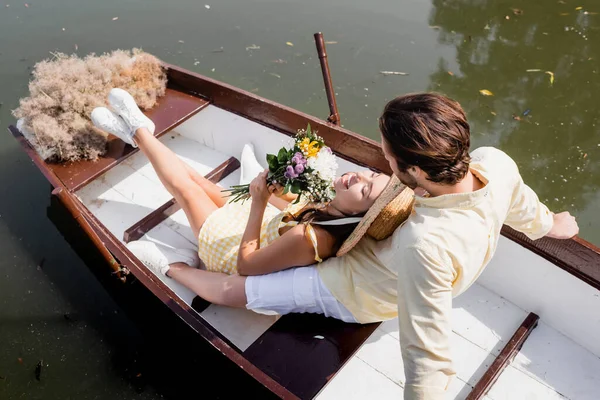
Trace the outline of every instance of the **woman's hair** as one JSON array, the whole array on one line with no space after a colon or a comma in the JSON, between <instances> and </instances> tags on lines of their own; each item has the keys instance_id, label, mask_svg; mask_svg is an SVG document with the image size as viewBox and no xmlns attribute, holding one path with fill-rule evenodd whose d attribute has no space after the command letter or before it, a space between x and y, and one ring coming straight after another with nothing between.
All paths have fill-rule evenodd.
<instances>
[{"instance_id":1,"label":"woman's hair","mask_svg":"<svg viewBox=\"0 0 600 400\"><path fill-rule=\"evenodd\" d=\"M330 214L319 208L309 205L307 205L296 215L289 214L299 223L310 223L320 221L329 221L349 217L347 216L338 217ZM343 243L355 229L359 222L355 223L352 223L340 225L316 225L320 228L331 234L335 240L334 255ZM366 213L359 213L361 214L352 215L352 217L362 217Z\"/></svg>"},{"instance_id":2,"label":"woman's hair","mask_svg":"<svg viewBox=\"0 0 600 400\"><path fill-rule=\"evenodd\" d=\"M398 97L390 101L385 107L379 121L380 131L391 150L401 171L405 171L412 166L417 166L426 172L430 181L450 185L455 184L463 179L468 171L470 160L469 152L470 140L470 128L463 110L459 103L437 93L416 93Z\"/></svg>"}]
</instances>

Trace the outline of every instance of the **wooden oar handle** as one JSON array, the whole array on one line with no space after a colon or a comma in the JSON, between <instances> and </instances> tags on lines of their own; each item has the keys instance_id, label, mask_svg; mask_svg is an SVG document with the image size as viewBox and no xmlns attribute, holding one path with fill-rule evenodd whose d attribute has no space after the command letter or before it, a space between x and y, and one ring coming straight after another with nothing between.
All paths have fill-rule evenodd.
<instances>
[{"instance_id":1,"label":"wooden oar handle","mask_svg":"<svg viewBox=\"0 0 600 400\"><path fill-rule=\"evenodd\" d=\"M324 38L322 33L319 32L314 34L315 41L320 62L323 76L324 83L330 111L330 116L326 119L333 124L340 125L340 118L339 114L330 72Z\"/></svg>"}]
</instances>

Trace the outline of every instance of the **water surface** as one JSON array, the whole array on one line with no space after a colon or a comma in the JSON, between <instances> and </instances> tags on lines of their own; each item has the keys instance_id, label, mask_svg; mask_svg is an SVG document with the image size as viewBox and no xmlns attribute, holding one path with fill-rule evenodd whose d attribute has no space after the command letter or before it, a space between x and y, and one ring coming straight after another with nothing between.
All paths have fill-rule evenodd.
<instances>
[{"instance_id":1,"label":"water surface","mask_svg":"<svg viewBox=\"0 0 600 400\"><path fill-rule=\"evenodd\" d=\"M26 93L31 67L54 52L85 54L140 47L166 61L240 87L324 119L328 112L312 35L323 30L328 46L330 63L344 127L378 140L376 119L386 101L402 93L426 90L440 91L462 102L472 125L473 147L492 145L507 151L517 162L525 180L554 211L569 210L578 217L583 238L600 244L600 182L599 85L598 78L600 6L590 0L577 2L456 0L450 1L373 0L359 3L342 0L298 1L222 0L208 5L190 0L115 0L91 1L61 0L27 1L0 0L0 125L3 129L14 121L9 112ZM151 399L170 396L154 380L138 385L140 371L160 377L166 367L153 362L148 340L126 317L87 270L46 217L50 187L7 132L0 136L0 183L5 190L0 202L0 385L0 399ZM35 379L34 368L42 358L45 366L40 382ZM406 72L408 76L383 76L380 71ZM213 383L213 393L219 393L219 383ZM490 91L492 96L481 95L480 90Z\"/></svg>"}]
</instances>

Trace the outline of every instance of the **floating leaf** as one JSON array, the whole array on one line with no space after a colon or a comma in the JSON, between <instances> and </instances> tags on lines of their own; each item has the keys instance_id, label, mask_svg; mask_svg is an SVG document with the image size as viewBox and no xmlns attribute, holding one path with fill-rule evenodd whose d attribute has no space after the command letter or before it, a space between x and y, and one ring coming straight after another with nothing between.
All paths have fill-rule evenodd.
<instances>
[{"instance_id":1,"label":"floating leaf","mask_svg":"<svg viewBox=\"0 0 600 400\"><path fill-rule=\"evenodd\" d=\"M247 46L246 48L247 52L249 50L256 50L260 49L260 46L258 46L254 44L250 45L252 46Z\"/></svg>"},{"instance_id":2,"label":"floating leaf","mask_svg":"<svg viewBox=\"0 0 600 400\"><path fill-rule=\"evenodd\" d=\"M479 91L482 95L487 96L493 96L493 93L491 91L484 89L483 89Z\"/></svg>"},{"instance_id":3,"label":"floating leaf","mask_svg":"<svg viewBox=\"0 0 600 400\"><path fill-rule=\"evenodd\" d=\"M290 46L291 47L295 46L294 45L293 43L288 41L287 43L286 41L286 45Z\"/></svg>"},{"instance_id":4,"label":"floating leaf","mask_svg":"<svg viewBox=\"0 0 600 400\"><path fill-rule=\"evenodd\" d=\"M282 77L278 74L271 72L268 74L271 75L279 79Z\"/></svg>"},{"instance_id":5,"label":"floating leaf","mask_svg":"<svg viewBox=\"0 0 600 400\"><path fill-rule=\"evenodd\" d=\"M447 71L447 72L450 76L454 76L454 73L450 71Z\"/></svg>"},{"instance_id":6,"label":"floating leaf","mask_svg":"<svg viewBox=\"0 0 600 400\"><path fill-rule=\"evenodd\" d=\"M212 7L209 5L205 5L206 10L207 9L210 9Z\"/></svg>"},{"instance_id":7,"label":"floating leaf","mask_svg":"<svg viewBox=\"0 0 600 400\"><path fill-rule=\"evenodd\" d=\"M119 19L119 17L116 17L112 18L112 21L115 21Z\"/></svg>"},{"instance_id":8,"label":"floating leaf","mask_svg":"<svg viewBox=\"0 0 600 400\"><path fill-rule=\"evenodd\" d=\"M382 74L386 76L393 75L405 76L409 75L408 73L395 71L380 71L380 74Z\"/></svg>"},{"instance_id":9,"label":"floating leaf","mask_svg":"<svg viewBox=\"0 0 600 400\"><path fill-rule=\"evenodd\" d=\"M313 338L321 340L325 339L324 336L320 335L315 335Z\"/></svg>"},{"instance_id":10,"label":"floating leaf","mask_svg":"<svg viewBox=\"0 0 600 400\"><path fill-rule=\"evenodd\" d=\"M335 41L325 41L325 44L336 44L339 42Z\"/></svg>"},{"instance_id":11,"label":"floating leaf","mask_svg":"<svg viewBox=\"0 0 600 400\"><path fill-rule=\"evenodd\" d=\"M491 111L491 114L495 116L497 115L496 112Z\"/></svg>"},{"instance_id":12,"label":"floating leaf","mask_svg":"<svg viewBox=\"0 0 600 400\"><path fill-rule=\"evenodd\" d=\"M583 9L583 7L579 6L580 7L576 7L575 10L577 11Z\"/></svg>"},{"instance_id":13,"label":"floating leaf","mask_svg":"<svg viewBox=\"0 0 600 400\"><path fill-rule=\"evenodd\" d=\"M530 69L526 70L526 72L540 72L543 70L539 69Z\"/></svg>"},{"instance_id":14,"label":"floating leaf","mask_svg":"<svg viewBox=\"0 0 600 400\"><path fill-rule=\"evenodd\" d=\"M554 81L554 73L550 71L546 71L544 72L550 76L550 84L553 85Z\"/></svg>"}]
</instances>

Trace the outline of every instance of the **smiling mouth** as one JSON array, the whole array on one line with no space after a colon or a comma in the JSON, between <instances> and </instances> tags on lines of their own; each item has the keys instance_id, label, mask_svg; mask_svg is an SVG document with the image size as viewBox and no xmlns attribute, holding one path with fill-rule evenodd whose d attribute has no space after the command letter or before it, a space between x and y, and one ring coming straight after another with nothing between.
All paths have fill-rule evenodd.
<instances>
[{"instance_id":1,"label":"smiling mouth","mask_svg":"<svg viewBox=\"0 0 600 400\"><path fill-rule=\"evenodd\" d=\"M352 174L347 174L342 177L342 182L343 184L348 190L351 185L351 182L352 178L356 175Z\"/></svg>"}]
</instances>

